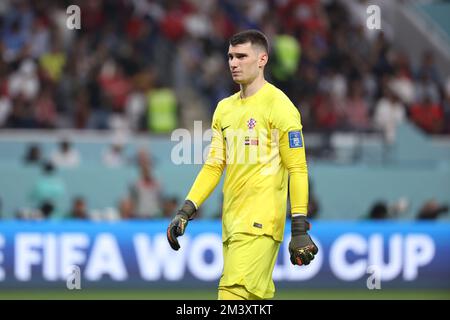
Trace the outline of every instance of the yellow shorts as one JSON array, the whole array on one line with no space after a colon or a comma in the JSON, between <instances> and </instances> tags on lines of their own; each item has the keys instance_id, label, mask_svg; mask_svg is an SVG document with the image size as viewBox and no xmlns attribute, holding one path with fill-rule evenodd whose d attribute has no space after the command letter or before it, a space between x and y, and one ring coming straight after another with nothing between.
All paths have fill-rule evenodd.
<instances>
[{"instance_id":1,"label":"yellow shorts","mask_svg":"<svg viewBox=\"0 0 450 320\"><path fill-rule=\"evenodd\" d=\"M224 296L223 292L227 291L247 299L268 299L274 297L275 288L272 276L273 271L277 258L280 246L280 242L274 240L271 236L261 235L254 235L238 233L231 236L223 245L224 268L219 284L219 299Z\"/></svg>"}]
</instances>

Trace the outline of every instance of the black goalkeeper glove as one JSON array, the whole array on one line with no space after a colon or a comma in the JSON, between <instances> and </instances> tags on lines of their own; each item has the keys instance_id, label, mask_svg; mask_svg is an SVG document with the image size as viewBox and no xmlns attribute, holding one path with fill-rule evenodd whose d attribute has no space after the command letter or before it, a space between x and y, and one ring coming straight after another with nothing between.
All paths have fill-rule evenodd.
<instances>
[{"instance_id":1,"label":"black goalkeeper glove","mask_svg":"<svg viewBox=\"0 0 450 320\"><path fill-rule=\"evenodd\" d=\"M307 232L311 228L309 223L304 215L300 215L292 218L291 227L291 240L289 244L290 259L292 264L296 265L308 265L314 258L318 251L317 247L310 237Z\"/></svg>"},{"instance_id":2,"label":"black goalkeeper glove","mask_svg":"<svg viewBox=\"0 0 450 320\"><path fill-rule=\"evenodd\" d=\"M167 229L167 238L169 243L173 250L178 250L180 247L177 237L182 236L184 233L187 226L189 220L192 220L196 212L196 209L194 205L190 200L186 200L184 204L173 219L169 225Z\"/></svg>"}]
</instances>

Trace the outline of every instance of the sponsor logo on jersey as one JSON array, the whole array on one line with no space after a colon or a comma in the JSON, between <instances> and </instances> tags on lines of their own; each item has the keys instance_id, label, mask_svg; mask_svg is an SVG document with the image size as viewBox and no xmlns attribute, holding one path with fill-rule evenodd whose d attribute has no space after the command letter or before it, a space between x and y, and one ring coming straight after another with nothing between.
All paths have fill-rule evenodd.
<instances>
[{"instance_id":1,"label":"sponsor logo on jersey","mask_svg":"<svg viewBox=\"0 0 450 320\"><path fill-rule=\"evenodd\" d=\"M257 146L259 145L259 141L258 138L253 138L255 137L249 138L251 137L246 136L244 140L244 144L247 145L253 145Z\"/></svg>"}]
</instances>

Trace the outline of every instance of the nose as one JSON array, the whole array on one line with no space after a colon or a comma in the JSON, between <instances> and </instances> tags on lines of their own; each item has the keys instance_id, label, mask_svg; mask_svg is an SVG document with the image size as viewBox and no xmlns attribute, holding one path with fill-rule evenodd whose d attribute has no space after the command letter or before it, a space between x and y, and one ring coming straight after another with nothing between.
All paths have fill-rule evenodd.
<instances>
[{"instance_id":1,"label":"nose","mask_svg":"<svg viewBox=\"0 0 450 320\"><path fill-rule=\"evenodd\" d=\"M229 59L229 65L231 69L235 69L237 67L238 61L238 60L233 57L232 57L230 58Z\"/></svg>"}]
</instances>

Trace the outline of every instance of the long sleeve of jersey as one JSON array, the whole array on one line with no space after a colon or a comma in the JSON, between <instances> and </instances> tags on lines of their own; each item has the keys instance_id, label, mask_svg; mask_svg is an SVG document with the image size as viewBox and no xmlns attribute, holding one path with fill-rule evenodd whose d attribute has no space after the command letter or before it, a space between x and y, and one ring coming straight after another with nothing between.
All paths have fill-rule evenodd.
<instances>
[{"instance_id":1,"label":"long sleeve of jersey","mask_svg":"<svg viewBox=\"0 0 450 320\"><path fill-rule=\"evenodd\" d=\"M217 114L217 108L212 120L212 136L209 153L205 163L199 173L186 198L194 202L198 209L204 201L205 201L215 188L219 182L226 164L225 145L223 136Z\"/></svg>"},{"instance_id":2,"label":"long sleeve of jersey","mask_svg":"<svg viewBox=\"0 0 450 320\"><path fill-rule=\"evenodd\" d=\"M304 147L298 148L290 148L289 132L285 132L280 139L280 152L282 160L289 172L289 190L291 209L292 214L298 213L306 215L307 214L308 200L308 172ZM300 130L300 136L303 142L303 137Z\"/></svg>"},{"instance_id":3,"label":"long sleeve of jersey","mask_svg":"<svg viewBox=\"0 0 450 320\"><path fill-rule=\"evenodd\" d=\"M280 139L279 144L280 155L283 163L289 173L289 194L292 214L307 214L308 200L308 171L306 159L304 141L302 131L301 116L297 109L290 103L286 103L279 106L274 106L272 113L272 119L274 127L279 130Z\"/></svg>"}]
</instances>

